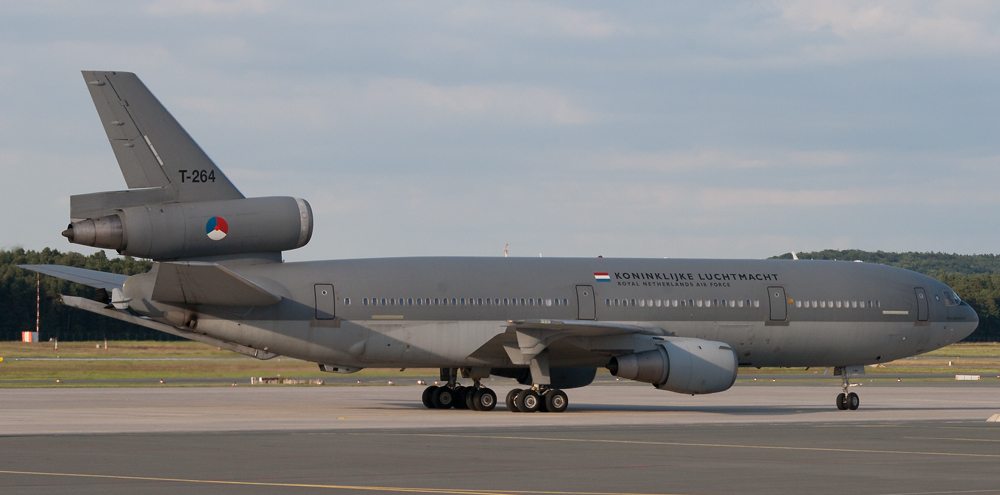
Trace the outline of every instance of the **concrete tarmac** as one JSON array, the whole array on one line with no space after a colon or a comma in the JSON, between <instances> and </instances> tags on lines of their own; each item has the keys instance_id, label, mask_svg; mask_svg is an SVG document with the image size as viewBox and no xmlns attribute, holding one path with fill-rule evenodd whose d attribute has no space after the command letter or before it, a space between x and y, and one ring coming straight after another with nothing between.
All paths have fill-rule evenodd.
<instances>
[{"instance_id":1,"label":"concrete tarmac","mask_svg":"<svg viewBox=\"0 0 1000 495\"><path fill-rule=\"evenodd\" d=\"M606 493L832 493L924 494L939 493L1000 493L1000 424L985 421L1000 410L1000 386L994 383L897 386L881 385L854 387L863 400L859 411L837 411L832 404L837 386L795 385L739 385L719 395L689 397L628 384L595 386L569 391L571 406L565 414L513 414L500 407L491 412L425 410L418 400L422 387L279 387L67 389L4 389L0 403L0 494L73 493L456 493L460 494L535 493L559 494ZM510 387L494 388L501 395Z\"/></svg>"}]
</instances>

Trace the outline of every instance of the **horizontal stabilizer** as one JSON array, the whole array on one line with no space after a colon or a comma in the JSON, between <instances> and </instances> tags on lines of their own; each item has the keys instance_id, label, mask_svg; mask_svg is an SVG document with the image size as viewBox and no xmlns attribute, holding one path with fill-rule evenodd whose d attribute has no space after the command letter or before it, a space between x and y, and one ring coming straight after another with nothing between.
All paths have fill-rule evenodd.
<instances>
[{"instance_id":1,"label":"horizontal stabilizer","mask_svg":"<svg viewBox=\"0 0 1000 495\"><path fill-rule=\"evenodd\" d=\"M100 289L105 289L110 291L116 288L121 289L128 276L73 267L57 265L17 265L21 268L52 276L58 278Z\"/></svg>"},{"instance_id":2,"label":"horizontal stabilizer","mask_svg":"<svg viewBox=\"0 0 1000 495\"><path fill-rule=\"evenodd\" d=\"M199 342L263 360L274 358L277 354L218 339L162 323L146 318L133 315L127 312L109 308L105 305L85 298L62 295L63 303L69 306L145 327L177 336L183 338Z\"/></svg>"},{"instance_id":3,"label":"horizontal stabilizer","mask_svg":"<svg viewBox=\"0 0 1000 495\"><path fill-rule=\"evenodd\" d=\"M279 303L282 298L222 266L214 263L198 262L165 262L156 265L156 277L151 299L158 301L191 304L234 306L265 306Z\"/></svg>"}]
</instances>

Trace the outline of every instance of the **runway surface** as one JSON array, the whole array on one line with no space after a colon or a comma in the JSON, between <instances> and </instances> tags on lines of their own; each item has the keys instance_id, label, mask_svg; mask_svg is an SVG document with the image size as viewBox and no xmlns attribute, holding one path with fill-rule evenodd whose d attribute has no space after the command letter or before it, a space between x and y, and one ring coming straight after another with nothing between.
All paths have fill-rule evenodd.
<instances>
[{"instance_id":1,"label":"runway surface","mask_svg":"<svg viewBox=\"0 0 1000 495\"><path fill-rule=\"evenodd\" d=\"M954 384L855 387L863 399L860 411L837 411L832 404L838 386L792 386L742 385L718 395L691 397L661 392L645 386L596 386L570 391L571 409L563 414L514 414L500 408L491 412L424 410L417 387L294 387L62 389L5 389L0 402L0 493L402 493L657 493L703 494L718 493L870 493L875 494L1000 493L1000 424L985 421L1000 410L1000 385Z\"/></svg>"}]
</instances>

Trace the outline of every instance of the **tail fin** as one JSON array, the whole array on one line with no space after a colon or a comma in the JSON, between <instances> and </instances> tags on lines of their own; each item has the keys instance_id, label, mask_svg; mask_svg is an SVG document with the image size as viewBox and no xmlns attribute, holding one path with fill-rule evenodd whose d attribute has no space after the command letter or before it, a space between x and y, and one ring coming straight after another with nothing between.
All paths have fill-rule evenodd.
<instances>
[{"instance_id":1,"label":"tail fin","mask_svg":"<svg viewBox=\"0 0 1000 495\"><path fill-rule=\"evenodd\" d=\"M83 71L83 75L126 182L129 188L163 188L162 194L156 195L175 202L239 199L244 197L139 79L135 74L127 72L99 71Z\"/></svg>"}]
</instances>

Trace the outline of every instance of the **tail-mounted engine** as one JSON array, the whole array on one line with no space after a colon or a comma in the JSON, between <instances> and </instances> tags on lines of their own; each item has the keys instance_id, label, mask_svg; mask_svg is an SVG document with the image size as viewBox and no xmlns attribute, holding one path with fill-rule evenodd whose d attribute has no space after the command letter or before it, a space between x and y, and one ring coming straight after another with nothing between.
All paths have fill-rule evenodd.
<instances>
[{"instance_id":1,"label":"tail-mounted engine","mask_svg":"<svg viewBox=\"0 0 1000 495\"><path fill-rule=\"evenodd\" d=\"M305 200L288 197L259 198L155 204L124 207L109 215L73 221L63 233L72 243L115 250L124 255L163 260L249 253L272 253L299 248L307 244L312 235L313 223L311 208Z\"/></svg>"},{"instance_id":2,"label":"tail-mounted engine","mask_svg":"<svg viewBox=\"0 0 1000 495\"><path fill-rule=\"evenodd\" d=\"M728 344L700 339L682 338L671 338L657 342L656 349L613 358L607 367L612 375L653 384L656 388L686 394L705 394L725 391L733 385L737 376L738 366L736 353Z\"/></svg>"}]
</instances>

